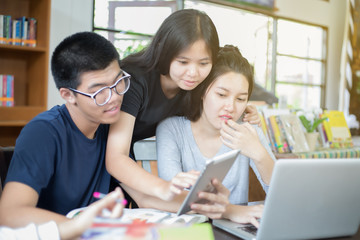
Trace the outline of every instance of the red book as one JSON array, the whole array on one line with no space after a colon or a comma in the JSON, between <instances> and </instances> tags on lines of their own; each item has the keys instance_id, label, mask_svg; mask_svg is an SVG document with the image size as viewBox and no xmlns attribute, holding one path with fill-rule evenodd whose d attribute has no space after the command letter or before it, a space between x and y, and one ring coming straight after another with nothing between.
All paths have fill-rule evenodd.
<instances>
[{"instance_id":1,"label":"red book","mask_svg":"<svg viewBox=\"0 0 360 240\"><path fill-rule=\"evenodd\" d=\"M3 80L2 78L3 85L3 89L2 87L3 92L2 96L4 97L2 98L6 98L7 94L7 75L3 75ZM2 102L2 106L6 106L6 100L3 100Z\"/></svg>"},{"instance_id":2,"label":"red book","mask_svg":"<svg viewBox=\"0 0 360 240\"><path fill-rule=\"evenodd\" d=\"M26 46L35 47L36 45L36 30L37 20L34 18L29 18L28 21L28 39L24 41L26 41Z\"/></svg>"}]
</instances>

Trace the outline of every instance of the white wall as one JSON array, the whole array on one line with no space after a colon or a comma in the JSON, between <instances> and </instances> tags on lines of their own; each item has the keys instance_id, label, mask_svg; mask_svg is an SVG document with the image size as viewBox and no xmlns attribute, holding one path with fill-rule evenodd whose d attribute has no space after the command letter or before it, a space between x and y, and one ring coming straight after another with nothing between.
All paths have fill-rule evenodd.
<instances>
[{"instance_id":1,"label":"white wall","mask_svg":"<svg viewBox=\"0 0 360 240\"><path fill-rule=\"evenodd\" d=\"M93 0L52 0L51 12L50 37L50 51L49 68L50 66L50 61L52 53L56 46L66 37L76 32L85 31L92 31L93 4ZM51 70L49 70L48 95L48 109L56 105L64 104L64 100L60 96L56 87L53 79L51 74Z\"/></svg>"},{"instance_id":2,"label":"white wall","mask_svg":"<svg viewBox=\"0 0 360 240\"><path fill-rule=\"evenodd\" d=\"M328 1L314 0L276 0L275 3L278 10L275 15L317 24L328 27L329 40L328 41L328 60L326 94L326 108L331 109L338 109L340 76L340 62L345 20L346 0L332 0ZM50 41L50 54L62 39L71 34L80 31L91 31L92 23L92 15L93 1L89 0L52 0L51 22ZM50 71L49 70L48 109L55 105L63 103L63 101L60 97L56 88Z\"/></svg>"}]
</instances>

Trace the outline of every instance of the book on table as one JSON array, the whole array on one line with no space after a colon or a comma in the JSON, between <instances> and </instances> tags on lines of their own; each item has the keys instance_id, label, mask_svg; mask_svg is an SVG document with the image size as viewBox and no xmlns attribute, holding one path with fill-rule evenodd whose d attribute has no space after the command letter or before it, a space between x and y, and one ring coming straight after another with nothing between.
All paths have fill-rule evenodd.
<instances>
[{"instance_id":1,"label":"book on table","mask_svg":"<svg viewBox=\"0 0 360 240\"><path fill-rule=\"evenodd\" d=\"M141 239L172 239L171 236L181 236L186 240L195 239L195 237L203 236L199 239L214 240L212 229L210 223L203 223L209 220L205 215L197 214L183 214L178 216L174 213L154 209L144 208L131 209L125 208L123 214L120 218L108 218L107 215L111 214L104 209L102 217L96 217L91 227L83 233L81 239L116 239L120 237L126 238L137 237L141 237ZM69 218L73 218L80 214L85 208L71 210L66 216ZM163 236L168 236L168 238L164 238Z\"/></svg>"},{"instance_id":2,"label":"book on table","mask_svg":"<svg viewBox=\"0 0 360 240\"><path fill-rule=\"evenodd\" d=\"M263 109L260 117L264 119L262 121L264 134L265 134L274 153L294 153L305 152L309 151L309 147L305 137L304 130L301 123L299 119L295 114L291 113L289 109Z\"/></svg>"},{"instance_id":3,"label":"book on table","mask_svg":"<svg viewBox=\"0 0 360 240\"><path fill-rule=\"evenodd\" d=\"M323 122L323 127L324 127L328 143L331 149L332 148L346 148L353 147L353 144L351 135L350 130L347 124L344 113L342 111L332 110L327 110L329 111L325 111L322 117L328 117L326 118L328 119Z\"/></svg>"},{"instance_id":4,"label":"book on table","mask_svg":"<svg viewBox=\"0 0 360 240\"><path fill-rule=\"evenodd\" d=\"M300 121L298 117L294 114L284 114L286 115L281 115L279 116L280 120L282 123L287 140L292 153L305 152L309 151L309 147L307 143L303 129Z\"/></svg>"}]
</instances>

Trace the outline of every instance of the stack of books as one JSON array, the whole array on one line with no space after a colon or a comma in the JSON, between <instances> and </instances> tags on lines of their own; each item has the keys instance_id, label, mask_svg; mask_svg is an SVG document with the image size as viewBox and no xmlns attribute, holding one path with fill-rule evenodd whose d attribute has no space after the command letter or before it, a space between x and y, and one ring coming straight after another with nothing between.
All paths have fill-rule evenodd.
<instances>
[{"instance_id":1,"label":"stack of books","mask_svg":"<svg viewBox=\"0 0 360 240\"><path fill-rule=\"evenodd\" d=\"M324 111L324 113L320 116L328 118L322 124L318 126L318 130L320 134L321 140L324 147L335 148L350 148L354 146L353 144L352 137L343 112L335 110Z\"/></svg>"},{"instance_id":2,"label":"stack of books","mask_svg":"<svg viewBox=\"0 0 360 240\"><path fill-rule=\"evenodd\" d=\"M36 32L37 20L34 18L26 18L25 16L18 18L14 19L11 15L0 15L0 43L5 44L35 47L36 45Z\"/></svg>"},{"instance_id":3,"label":"stack of books","mask_svg":"<svg viewBox=\"0 0 360 240\"><path fill-rule=\"evenodd\" d=\"M309 151L309 146L308 146L300 120L295 114L291 113L289 109L263 109L261 112L260 117L263 123L262 125L264 134L268 140L269 144L272 149L273 153L291 153L304 152Z\"/></svg>"},{"instance_id":4,"label":"stack of books","mask_svg":"<svg viewBox=\"0 0 360 240\"><path fill-rule=\"evenodd\" d=\"M291 113L289 109L262 109L260 112L260 116L262 124L262 128L265 136L266 137L271 148L274 153L301 153L310 151L305 135L305 130L299 118L295 113ZM318 141L320 148L349 148L353 147L353 144L350 132L343 112L334 110L329 110L321 114L320 118L326 117L327 119L318 126L319 137Z\"/></svg>"},{"instance_id":5,"label":"stack of books","mask_svg":"<svg viewBox=\"0 0 360 240\"><path fill-rule=\"evenodd\" d=\"M12 75L4 75L0 74L0 106L3 106L10 107L14 106L14 76Z\"/></svg>"}]
</instances>

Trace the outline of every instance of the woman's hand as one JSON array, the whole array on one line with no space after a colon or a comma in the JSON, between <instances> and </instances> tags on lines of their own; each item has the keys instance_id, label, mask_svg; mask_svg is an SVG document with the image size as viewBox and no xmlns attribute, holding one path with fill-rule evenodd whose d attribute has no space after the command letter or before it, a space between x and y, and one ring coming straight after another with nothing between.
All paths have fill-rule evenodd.
<instances>
[{"instance_id":1,"label":"woman's hand","mask_svg":"<svg viewBox=\"0 0 360 240\"><path fill-rule=\"evenodd\" d=\"M171 181L171 183L170 190L175 194L180 194L184 188L189 188L193 185L194 185L200 174L200 172L199 171L191 170L187 172L181 172L176 175Z\"/></svg>"},{"instance_id":2,"label":"woman's hand","mask_svg":"<svg viewBox=\"0 0 360 240\"><path fill-rule=\"evenodd\" d=\"M223 217L235 222L243 224L252 223L255 227L259 228L259 223L257 219L260 219L262 216L264 205L260 204L260 205L247 206L235 205L230 204L227 208L225 213L224 213Z\"/></svg>"},{"instance_id":3,"label":"woman's hand","mask_svg":"<svg viewBox=\"0 0 360 240\"><path fill-rule=\"evenodd\" d=\"M232 120L228 120L225 124L225 122L222 123L222 127L220 131L221 139L224 144L232 149L240 149L242 154L251 158L257 157L255 155L260 151L258 150L266 151L260 141L257 133L254 127L248 123L244 123L240 124Z\"/></svg>"},{"instance_id":4,"label":"woman's hand","mask_svg":"<svg viewBox=\"0 0 360 240\"><path fill-rule=\"evenodd\" d=\"M193 185L194 185L200 174L200 171L191 170L187 172L180 172L174 177L169 181L167 183L166 189L162 195L161 199L166 201L170 201L171 200L177 195L181 194L184 189L189 188Z\"/></svg>"},{"instance_id":5,"label":"woman's hand","mask_svg":"<svg viewBox=\"0 0 360 240\"><path fill-rule=\"evenodd\" d=\"M250 124L254 124L259 126L260 128L261 126L261 120L259 116L259 114L255 105L248 104L246 107L245 112L245 114L242 120L245 122L249 122Z\"/></svg>"},{"instance_id":6,"label":"woman's hand","mask_svg":"<svg viewBox=\"0 0 360 240\"><path fill-rule=\"evenodd\" d=\"M215 179L213 179L211 183L215 188L217 192L213 193L205 192L201 192L199 193L199 197L204 200L205 200L206 203L202 204L198 203L195 203L191 204L191 209L210 218L215 219L221 218L223 214L224 214L229 203L228 197L229 199L230 192L219 180Z\"/></svg>"},{"instance_id":7,"label":"woman's hand","mask_svg":"<svg viewBox=\"0 0 360 240\"><path fill-rule=\"evenodd\" d=\"M222 127L220 131L221 136L220 137L223 143L227 146L233 149L240 149L242 154L253 160L265 184L269 185L274 165L274 162L270 155L262 144L257 133L256 129L251 124L247 123L238 124L232 120L228 120L227 122L222 122Z\"/></svg>"}]
</instances>

